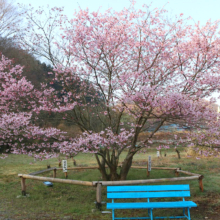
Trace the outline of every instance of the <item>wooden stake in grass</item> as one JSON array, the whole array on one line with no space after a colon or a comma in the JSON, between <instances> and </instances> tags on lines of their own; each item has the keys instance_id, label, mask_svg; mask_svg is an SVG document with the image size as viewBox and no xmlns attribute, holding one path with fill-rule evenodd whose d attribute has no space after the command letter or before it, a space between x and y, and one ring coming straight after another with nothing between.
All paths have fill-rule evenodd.
<instances>
[{"instance_id":1,"label":"wooden stake in grass","mask_svg":"<svg viewBox=\"0 0 220 220\"><path fill-rule=\"evenodd\" d=\"M178 169L175 170L175 174L178 178L179 174Z\"/></svg>"},{"instance_id":2,"label":"wooden stake in grass","mask_svg":"<svg viewBox=\"0 0 220 220\"><path fill-rule=\"evenodd\" d=\"M73 161L73 165L76 166L76 161L73 157L72 159Z\"/></svg>"},{"instance_id":3,"label":"wooden stake in grass","mask_svg":"<svg viewBox=\"0 0 220 220\"><path fill-rule=\"evenodd\" d=\"M150 175L151 167L151 156L148 157L147 166L147 177L151 176Z\"/></svg>"},{"instance_id":4,"label":"wooden stake in grass","mask_svg":"<svg viewBox=\"0 0 220 220\"><path fill-rule=\"evenodd\" d=\"M204 192L202 191L204 190L202 180L204 177L202 174L199 178L199 183L200 191Z\"/></svg>"},{"instance_id":5,"label":"wooden stake in grass","mask_svg":"<svg viewBox=\"0 0 220 220\"><path fill-rule=\"evenodd\" d=\"M101 183L97 183L96 198L96 206L100 211L101 209L101 190L102 184Z\"/></svg>"},{"instance_id":6,"label":"wooden stake in grass","mask_svg":"<svg viewBox=\"0 0 220 220\"><path fill-rule=\"evenodd\" d=\"M54 169L53 172L53 178L56 178L56 169Z\"/></svg>"},{"instance_id":7,"label":"wooden stake in grass","mask_svg":"<svg viewBox=\"0 0 220 220\"><path fill-rule=\"evenodd\" d=\"M150 174L148 166L148 160L147 163L147 177L151 176L150 175Z\"/></svg>"},{"instance_id":8,"label":"wooden stake in grass","mask_svg":"<svg viewBox=\"0 0 220 220\"><path fill-rule=\"evenodd\" d=\"M26 196L26 191L25 178L21 177L21 181L22 195L25 196Z\"/></svg>"},{"instance_id":9,"label":"wooden stake in grass","mask_svg":"<svg viewBox=\"0 0 220 220\"><path fill-rule=\"evenodd\" d=\"M67 172L65 172L65 173L65 177L67 180L68 176Z\"/></svg>"}]
</instances>

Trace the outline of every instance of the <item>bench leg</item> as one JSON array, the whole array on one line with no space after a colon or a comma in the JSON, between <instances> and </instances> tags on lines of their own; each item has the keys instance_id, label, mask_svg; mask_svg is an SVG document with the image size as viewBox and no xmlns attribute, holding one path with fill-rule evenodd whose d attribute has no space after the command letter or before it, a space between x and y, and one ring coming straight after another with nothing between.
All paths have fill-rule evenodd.
<instances>
[{"instance_id":1,"label":"bench leg","mask_svg":"<svg viewBox=\"0 0 220 220\"><path fill-rule=\"evenodd\" d=\"M190 208L188 208L188 219L191 220L190 215Z\"/></svg>"},{"instance_id":2,"label":"bench leg","mask_svg":"<svg viewBox=\"0 0 220 220\"><path fill-rule=\"evenodd\" d=\"M153 209L150 209L150 219L153 220Z\"/></svg>"},{"instance_id":3,"label":"bench leg","mask_svg":"<svg viewBox=\"0 0 220 220\"><path fill-rule=\"evenodd\" d=\"M185 216L185 208L183 208L183 216Z\"/></svg>"},{"instance_id":4,"label":"bench leg","mask_svg":"<svg viewBox=\"0 0 220 220\"><path fill-rule=\"evenodd\" d=\"M112 209L112 220L115 220L114 211L114 209Z\"/></svg>"}]
</instances>

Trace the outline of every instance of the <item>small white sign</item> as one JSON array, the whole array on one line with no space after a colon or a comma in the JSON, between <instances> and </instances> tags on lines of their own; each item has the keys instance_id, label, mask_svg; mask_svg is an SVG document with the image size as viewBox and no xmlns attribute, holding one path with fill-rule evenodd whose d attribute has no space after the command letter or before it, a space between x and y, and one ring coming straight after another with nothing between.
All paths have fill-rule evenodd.
<instances>
[{"instance_id":1,"label":"small white sign","mask_svg":"<svg viewBox=\"0 0 220 220\"><path fill-rule=\"evenodd\" d=\"M160 151L157 151L157 157L160 157Z\"/></svg>"},{"instance_id":2,"label":"small white sign","mask_svg":"<svg viewBox=\"0 0 220 220\"><path fill-rule=\"evenodd\" d=\"M67 160L62 160L62 162L63 172L67 172Z\"/></svg>"},{"instance_id":3,"label":"small white sign","mask_svg":"<svg viewBox=\"0 0 220 220\"><path fill-rule=\"evenodd\" d=\"M149 156L148 159L148 171L151 171L151 156Z\"/></svg>"}]
</instances>

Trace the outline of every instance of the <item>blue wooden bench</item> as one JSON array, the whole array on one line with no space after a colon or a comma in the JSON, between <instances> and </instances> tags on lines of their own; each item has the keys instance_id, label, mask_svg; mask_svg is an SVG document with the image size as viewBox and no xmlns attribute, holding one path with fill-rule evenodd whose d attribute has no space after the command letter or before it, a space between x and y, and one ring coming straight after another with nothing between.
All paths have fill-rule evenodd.
<instances>
[{"instance_id":1,"label":"blue wooden bench","mask_svg":"<svg viewBox=\"0 0 220 220\"><path fill-rule=\"evenodd\" d=\"M190 197L189 185L146 185L142 186L107 186L107 198L112 199L112 203L107 203L107 209L112 209L112 220L119 219L152 219L150 220L157 219L169 218L175 219L186 218L190 220L190 207L198 207L195 203L191 201L185 201L185 197ZM115 209L148 209L148 217L122 217L124 218L115 217ZM153 209L160 209L163 208L183 208L183 216L179 216L153 217ZM116 199L141 199L141 202L119 202L115 203L114 200ZM179 197L183 200L179 201L155 201L155 199L164 198L174 198L173 197L177 198ZM189 214L184 213L186 208Z\"/></svg>"}]
</instances>

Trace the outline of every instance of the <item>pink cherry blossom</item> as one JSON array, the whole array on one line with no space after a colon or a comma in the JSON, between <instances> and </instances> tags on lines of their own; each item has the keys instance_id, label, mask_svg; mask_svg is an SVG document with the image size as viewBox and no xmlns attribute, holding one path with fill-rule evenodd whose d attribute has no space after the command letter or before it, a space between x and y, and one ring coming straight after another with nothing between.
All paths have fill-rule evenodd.
<instances>
[{"instance_id":1,"label":"pink cherry blossom","mask_svg":"<svg viewBox=\"0 0 220 220\"><path fill-rule=\"evenodd\" d=\"M80 9L74 12L72 19L66 19L61 8L53 8L48 19L48 23L41 23L38 19L38 15L47 12L41 10L28 14L28 25L27 30L23 36L19 36L23 48L28 49L48 58L54 67L53 82L58 82L63 85L62 99L58 96L56 91L45 89L43 99L39 99L39 103L32 109L37 112L41 110L63 113L71 113L64 119L78 126L82 133L78 137L60 145L61 153L68 154L80 152L95 153L98 164L104 179L125 179L131 164L133 156L139 151L152 145L156 139L155 135L163 125L168 125L174 123L190 129L195 132L184 138L175 137L177 144L183 144L194 141L200 144L216 146L219 144L218 140L219 128L218 115L212 106L216 100L210 99L214 92L219 92L220 88L220 56L220 45L219 22L213 22L209 21L203 26L198 23L194 25L188 25L181 14L172 20L167 20L167 12L164 8L151 10L146 4L138 11L134 6L136 1L132 1L130 7L119 11L107 10L103 13ZM127 154L119 175L115 174L120 155L125 149ZM54 29L60 28L60 35L53 38L51 34L45 37L52 22ZM105 171L106 163L112 172L109 178ZM140 140L140 134L148 130L144 140ZM41 32L36 31L36 24L41 25ZM20 88L14 79L9 79L15 83L13 87ZM33 89L28 83L25 88L29 90ZM53 53L48 53L48 48L53 48ZM36 93L40 98L42 93ZM200 128L202 133L197 133Z\"/></svg>"}]
</instances>

